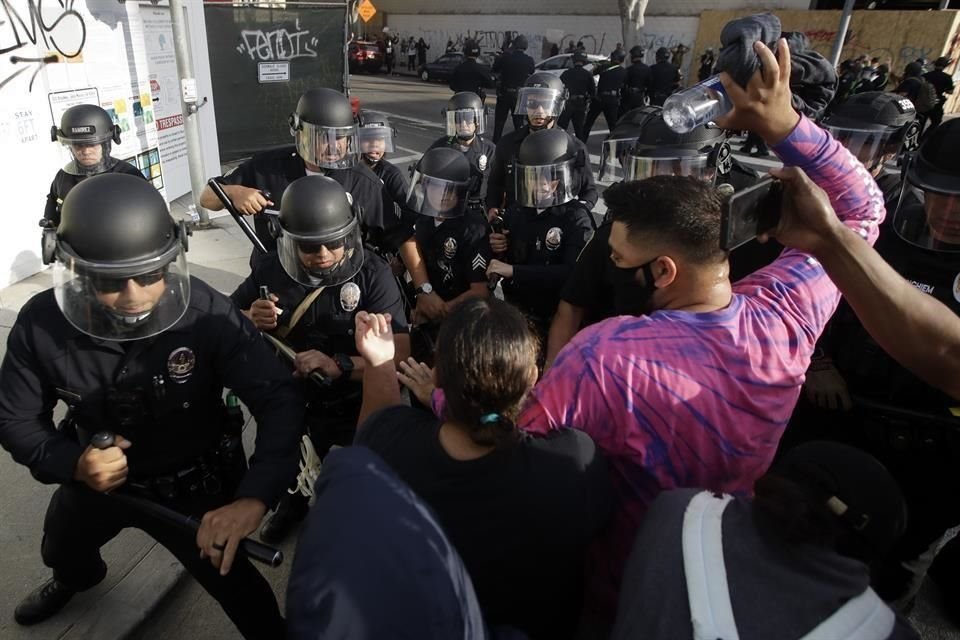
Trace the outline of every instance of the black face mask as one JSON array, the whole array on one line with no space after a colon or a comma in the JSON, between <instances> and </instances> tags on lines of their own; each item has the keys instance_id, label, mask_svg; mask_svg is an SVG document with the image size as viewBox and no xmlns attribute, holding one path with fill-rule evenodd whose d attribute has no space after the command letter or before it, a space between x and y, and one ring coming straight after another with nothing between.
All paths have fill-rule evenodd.
<instances>
[{"instance_id":1,"label":"black face mask","mask_svg":"<svg viewBox=\"0 0 960 640\"><path fill-rule=\"evenodd\" d=\"M611 262L609 276L614 289L614 309L617 314L624 315L646 315L654 311L652 299L656 289L651 265L659 258L655 258L637 267L617 267ZM644 280L642 283L637 280L637 272L642 272Z\"/></svg>"}]
</instances>

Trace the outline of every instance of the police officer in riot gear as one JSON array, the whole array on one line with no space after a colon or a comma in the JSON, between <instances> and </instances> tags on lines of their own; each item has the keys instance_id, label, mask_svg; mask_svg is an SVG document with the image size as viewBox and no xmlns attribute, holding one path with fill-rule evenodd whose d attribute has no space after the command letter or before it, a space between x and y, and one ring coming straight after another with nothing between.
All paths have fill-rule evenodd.
<instances>
[{"instance_id":1,"label":"police officer in riot gear","mask_svg":"<svg viewBox=\"0 0 960 640\"><path fill-rule=\"evenodd\" d=\"M631 65L627 68L624 82L622 100L622 113L644 106L649 99L651 76L650 67L644 63L644 50L638 45L631 48L630 53Z\"/></svg>"},{"instance_id":2,"label":"police officer in riot gear","mask_svg":"<svg viewBox=\"0 0 960 640\"><path fill-rule=\"evenodd\" d=\"M569 94L564 108L558 120L558 127L565 132L572 119L575 136L586 144L588 131L584 126L589 105L596 95L596 84L591 73L587 71L584 67L588 59L585 52L577 51L572 56L574 66L561 74L560 79L566 87Z\"/></svg>"},{"instance_id":3,"label":"police officer in riot gear","mask_svg":"<svg viewBox=\"0 0 960 640\"><path fill-rule=\"evenodd\" d=\"M528 45L525 35L517 35L512 42L511 51L498 57L493 66L493 73L500 73L495 112L495 126L492 140L494 144L498 143L503 133L503 128L508 114L513 114L513 122L515 131L523 126L522 115L518 115L517 111L522 114L522 109L518 107L518 94L529 76L534 73L534 60L525 53Z\"/></svg>"},{"instance_id":4,"label":"police officer in riot gear","mask_svg":"<svg viewBox=\"0 0 960 640\"><path fill-rule=\"evenodd\" d=\"M452 148L439 147L428 150L417 164L410 196L410 206L421 214L415 230L418 246L425 259L432 291L444 300L444 316L457 304L470 297L486 297L489 293L486 271L490 258L487 223L482 210L468 206L469 194L476 177L465 155ZM431 317L417 308L414 312L414 322L428 330L434 341L442 317ZM418 298L431 292L421 288Z\"/></svg>"},{"instance_id":5,"label":"police officer in riot gear","mask_svg":"<svg viewBox=\"0 0 960 640\"><path fill-rule=\"evenodd\" d=\"M960 456L956 435L960 420L951 409L957 403L907 372L874 342L850 308L842 304L819 343L808 371L804 391L781 446L818 437L838 438L872 452L888 467L904 491L911 514L905 535L875 573L875 589L883 599L908 601L918 591L934 550L946 530L960 523L960 477L956 472ZM874 249L902 276L920 290L936 298L956 313L960 313L960 155L960 120L943 123L907 161L906 180L891 223L882 227ZM877 155L888 156L896 151L896 132L877 128ZM956 566L944 586L958 594ZM878 113L892 114L888 104Z\"/></svg>"},{"instance_id":6,"label":"police officer in riot gear","mask_svg":"<svg viewBox=\"0 0 960 640\"><path fill-rule=\"evenodd\" d=\"M520 147L516 166L517 200L503 212L503 233L490 233L490 243L494 256L487 269L488 276L501 277L505 299L523 310L537 327L541 341L545 344L548 329L560 297L560 292L593 228L592 214L577 201L579 142L560 129L545 129L532 133L524 139Z\"/></svg>"},{"instance_id":7,"label":"police officer in riot gear","mask_svg":"<svg viewBox=\"0 0 960 640\"><path fill-rule=\"evenodd\" d=\"M359 210L338 182L323 176L306 176L291 183L284 193L279 215L271 224L278 250L258 258L251 274L230 297L257 328L287 342L296 353L295 375L305 379L317 372L330 383L321 387L310 379L302 385L307 396L307 430L317 453L322 457L331 446L351 444L360 409L363 360L357 354L353 335L354 317L360 311L390 313L399 351L405 358L409 351L406 323L399 290L387 263L373 252L364 251ZM261 538L268 543L280 542L307 513L307 497L297 492L285 496L275 513L261 530ZM265 298L260 294L263 286L269 293Z\"/></svg>"},{"instance_id":8,"label":"police officer in riot gear","mask_svg":"<svg viewBox=\"0 0 960 640\"><path fill-rule=\"evenodd\" d=\"M487 190L487 180L496 147L484 137L486 117L485 107L479 97L469 92L462 92L455 95L448 100L444 113L445 135L434 142L429 149L442 148L452 148L462 153L469 163L473 177L470 186L467 203L468 208L479 211L482 217L485 212L484 206Z\"/></svg>"},{"instance_id":9,"label":"police officer in riot gear","mask_svg":"<svg viewBox=\"0 0 960 640\"><path fill-rule=\"evenodd\" d=\"M652 105L662 106L666 98L680 87L681 77L678 67L670 62L670 51L664 47L660 47L656 52L656 62L650 69L651 73L650 88L650 101Z\"/></svg>"},{"instance_id":10,"label":"police officer in riot gear","mask_svg":"<svg viewBox=\"0 0 960 640\"><path fill-rule=\"evenodd\" d=\"M624 115L602 145L600 175L601 181L640 180L657 175L691 175L716 184L729 183L739 189L755 183L756 173L735 164L723 131L703 125L686 134L676 134L663 120L659 108L651 106L633 110ZM547 354L547 367L581 327L618 315L641 315L647 312L643 301L649 298L649 292L639 290L633 279L625 282L610 259L609 242L611 224L604 222L584 249L563 288L556 315L551 326Z\"/></svg>"},{"instance_id":11,"label":"police officer in riot gear","mask_svg":"<svg viewBox=\"0 0 960 640\"><path fill-rule=\"evenodd\" d=\"M108 173L83 180L64 199L60 227L43 230L44 261L53 263L54 288L37 294L23 308L11 332L0 374L0 443L41 482L60 485L47 508L41 551L44 563L53 570L53 578L29 595L15 610L15 619L22 625L35 624L57 613L75 593L99 584L107 572L99 549L126 527L140 528L171 551L220 604L245 638L281 637L284 624L270 585L236 549L242 539L253 532L296 473L296 427L303 419L303 401L294 383L230 300L188 273L186 225L174 223L160 194L143 179ZM249 407L257 421L256 453L248 470L238 428L226 421L222 393L227 386ZM185 534L179 525L160 521L109 495L113 491L131 493L203 520L197 535ZM58 400L66 402L71 429L55 429L50 417ZM115 434L115 445L103 450L89 445L92 435L103 430Z\"/></svg>"},{"instance_id":12,"label":"police officer in riot gear","mask_svg":"<svg viewBox=\"0 0 960 640\"><path fill-rule=\"evenodd\" d=\"M82 104L68 108L61 117L60 127L51 126L51 142L59 141L69 154L69 161L57 172L48 195L43 218L51 222L42 224L56 227L60 221L60 208L64 199L71 189L87 177L103 173L118 173L145 177L135 166L110 156L112 143L120 144L120 129L105 110L96 105Z\"/></svg>"},{"instance_id":13,"label":"police officer in riot gear","mask_svg":"<svg viewBox=\"0 0 960 640\"><path fill-rule=\"evenodd\" d=\"M518 108L526 115L527 125L507 134L497 145L489 175L486 202L488 220L499 214L500 209L508 206L516 200L515 164L520 145L529 133L553 127L564 106L566 98L566 88L558 77L544 72L539 72L532 75L518 95ZM598 197L585 145L571 136L577 151L575 166L578 171L578 185L575 189L576 198L587 211L591 211L597 202Z\"/></svg>"},{"instance_id":14,"label":"police officer in riot gear","mask_svg":"<svg viewBox=\"0 0 960 640\"><path fill-rule=\"evenodd\" d=\"M584 136L583 141L585 142L598 116L603 113L609 127L615 126L620 110L620 103L621 91L624 87L627 71L623 68L624 54L620 51L613 51L611 55L609 64L604 68L600 70L597 86L597 100L591 106L584 127Z\"/></svg>"},{"instance_id":15,"label":"police officer in riot gear","mask_svg":"<svg viewBox=\"0 0 960 640\"><path fill-rule=\"evenodd\" d=\"M464 44L464 54L466 58L453 72L449 83L450 89L456 93L463 92L472 92L478 95L483 103L487 95L483 89L496 87L496 82L492 73L478 63L477 59L480 54L480 48L476 41L468 39Z\"/></svg>"}]
</instances>

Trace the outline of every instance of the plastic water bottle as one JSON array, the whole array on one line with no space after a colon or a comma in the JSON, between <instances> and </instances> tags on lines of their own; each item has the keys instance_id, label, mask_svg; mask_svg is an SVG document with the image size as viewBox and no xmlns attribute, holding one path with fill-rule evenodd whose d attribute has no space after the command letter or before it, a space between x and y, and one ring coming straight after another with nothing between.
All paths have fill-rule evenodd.
<instances>
[{"instance_id":1,"label":"plastic water bottle","mask_svg":"<svg viewBox=\"0 0 960 640\"><path fill-rule=\"evenodd\" d=\"M728 113L732 108L732 104L723 87L719 75L715 75L691 87L673 94L666 99L663 106L662 116L667 125L676 132L682 134L688 133L697 127L712 121Z\"/></svg>"}]
</instances>

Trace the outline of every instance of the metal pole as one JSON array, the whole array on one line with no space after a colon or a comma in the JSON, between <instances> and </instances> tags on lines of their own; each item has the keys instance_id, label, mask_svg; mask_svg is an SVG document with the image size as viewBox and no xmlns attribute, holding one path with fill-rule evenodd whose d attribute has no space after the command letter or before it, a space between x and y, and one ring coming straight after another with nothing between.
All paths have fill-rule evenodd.
<instances>
[{"instance_id":1,"label":"metal pole","mask_svg":"<svg viewBox=\"0 0 960 640\"><path fill-rule=\"evenodd\" d=\"M949 4L949 0L941 0L941 1L938 8L940 10L944 10L948 9Z\"/></svg>"},{"instance_id":2,"label":"metal pole","mask_svg":"<svg viewBox=\"0 0 960 640\"><path fill-rule=\"evenodd\" d=\"M188 36L184 16L184 5L182 0L169 0L175 53L178 73L181 83L181 103L184 120L187 148L187 156L194 204L199 217L199 226L210 226L209 213L200 206L199 198L206 184L202 159L198 120L198 108L196 102L196 80L193 74Z\"/></svg>"},{"instance_id":3,"label":"metal pole","mask_svg":"<svg viewBox=\"0 0 960 640\"><path fill-rule=\"evenodd\" d=\"M843 46L848 30L854 6L855 0L846 0L844 6L836 38L830 56L831 63L835 68L839 63Z\"/></svg>"}]
</instances>

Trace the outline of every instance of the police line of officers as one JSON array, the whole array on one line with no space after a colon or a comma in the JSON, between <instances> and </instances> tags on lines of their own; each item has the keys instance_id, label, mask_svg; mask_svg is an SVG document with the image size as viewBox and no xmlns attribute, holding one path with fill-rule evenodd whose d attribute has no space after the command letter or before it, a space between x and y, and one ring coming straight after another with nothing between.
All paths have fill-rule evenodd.
<instances>
[{"instance_id":1,"label":"police line of officers","mask_svg":"<svg viewBox=\"0 0 960 640\"><path fill-rule=\"evenodd\" d=\"M565 115L583 116L583 95L550 73L533 73L516 89L514 108L524 122L494 145L485 138L485 106L474 91L457 92L445 105L444 132L406 177L385 157L394 150L395 132L384 115L361 111L358 125L346 96L327 88L304 92L288 122L296 144L255 156L218 181L235 211L254 216L256 233L270 252L252 257L250 274L227 299L187 272L188 232L170 218L161 195L130 166L109 156L119 133L104 111L86 104L70 109L52 135L69 149L73 159L56 178L42 225L44 260L54 265L54 288L31 299L17 318L0 375L0 442L42 482L60 483L47 511L42 554L54 577L23 600L15 615L21 624L34 624L54 614L77 592L98 584L107 571L98 549L126 526L138 526L166 545L219 602L245 637L281 637L283 622L270 588L237 549L240 539L256 531L269 508L277 508L260 533L265 542L280 542L307 513L307 497L297 490L297 442L305 432L317 454L351 442L360 409L363 362L353 342L356 313L390 313L401 369L409 355L426 362L443 317L469 297L489 297L499 284L507 301L522 309L539 332L546 365L582 326L615 315L648 313L653 289L609 261L609 224L597 225L592 212L598 197L585 144L559 127ZM948 150L960 146L960 127L946 127L923 146L904 179L884 169L886 163L916 146L917 131L912 104L890 93L856 95L823 122L871 170L887 196L891 220L876 247L903 273L960 313L960 221L936 224L916 201L960 193L960 173ZM660 174L689 175L742 189L758 176L733 161L725 132L708 127L676 135L641 98L621 117L601 106L613 127L602 148L601 180L638 180ZM121 488L203 519L195 540L112 499L108 492ZM255 453L249 462L227 454L238 441L220 396L226 386L248 406L259 425ZM837 351L814 362L840 377L866 367L855 354L870 338L841 333L846 317L827 337ZM914 560L960 513L938 511L909 542L900 560ZM877 355L868 372L885 378L856 388L881 403L892 397L893 364ZM818 413L841 401L811 394L808 423L823 423ZM257 331L289 346L291 362L282 364ZM55 429L51 410L60 399L71 408L68 422ZM94 433L115 433L116 445L101 450L89 444ZM201 195L202 206L216 210L225 204L208 186ZM939 416L945 400L931 393L922 409ZM946 496L958 486L946 469L936 480ZM745 273L769 258L744 252ZM646 75L636 62L624 75L636 78ZM604 105L605 80L604 71L595 104Z\"/></svg>"}]
</instances>

